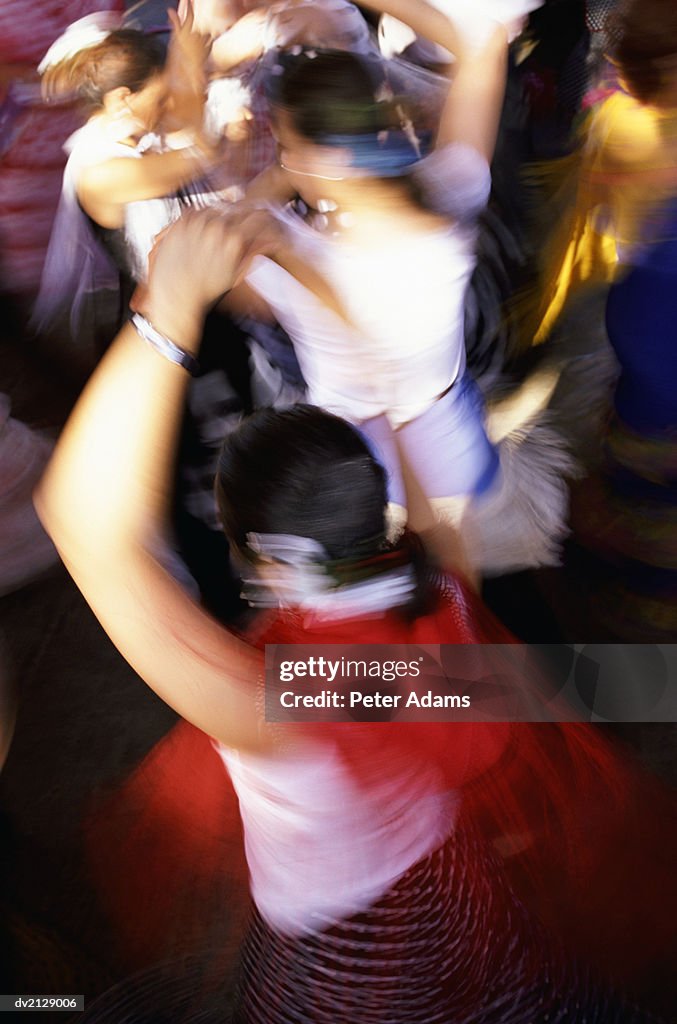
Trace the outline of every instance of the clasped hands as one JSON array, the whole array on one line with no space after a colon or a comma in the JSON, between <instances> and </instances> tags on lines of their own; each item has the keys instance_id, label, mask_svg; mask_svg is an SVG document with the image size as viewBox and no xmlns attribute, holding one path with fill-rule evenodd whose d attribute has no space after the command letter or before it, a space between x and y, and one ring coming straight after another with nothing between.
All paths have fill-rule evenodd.
<instances>
[{"instance_id":1,"label":"clasped hands","mask_svg":"<svg viewBox=\"0 0 677 1024\"><path fill-rule=\"evenodd\" d=\"M187 213L160 234L150 255L148 281L138 287L131 304L134 310L143 314L156 326L179 344L187 345L207 312L229 291L243 280L254 258L260 254L279 261L288 243L285 229L272 214L245 204L239 204L227 210L210 210Z\"/></svg>"}]
</instances>

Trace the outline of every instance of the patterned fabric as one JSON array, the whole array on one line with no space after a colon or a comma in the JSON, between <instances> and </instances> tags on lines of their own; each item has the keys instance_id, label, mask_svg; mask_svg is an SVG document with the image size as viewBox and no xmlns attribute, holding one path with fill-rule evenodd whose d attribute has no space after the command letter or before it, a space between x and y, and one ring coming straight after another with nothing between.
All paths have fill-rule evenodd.
<instances>
[{"instance_id":1,"label":"patterned fabric","mask_svg":"<svg viewBox=\"0 0 677 1024\"><path fill-rule=\"evenodd\" d=\"M586 20L588 27L591 32L605 32L608 21L617 4L617 0L586 0Z\"/></svg>"},{"instance_id":2,"label":"patterned fabric","mask_svg":"<svg viewBox=\"0 0 677 1024\"><path fill-rule=\"evenodd\" d=\"M578 543L590 551L598 562L598 571L593 583L597 612L617 636L632 642L671 642L677 633L677 432L673 430L658 436L641 436L618 420L614 420L607 438L604 464L600 473L587 482L574 506L574 530Z\"/></svg>"},{"instance_id":3,"label":"patterned fabric","mask_svg":"<svg viewBox=\"0 0 677 1024\"><path fill-rule=\"evenodd\" d=\"M578 1024L609 1024L650 1019L614 1003L593 985L587 973L565 965L565 958L554 949L506 884L500 864L471 830L460 826L446 844L412 867L369 911L342 921L327 919L323 929L292 939L269 928L256 913L242 952L242 967L233 1024L416 1024L539 1024L574 1021Z\"/></svg>"}]
</instances>

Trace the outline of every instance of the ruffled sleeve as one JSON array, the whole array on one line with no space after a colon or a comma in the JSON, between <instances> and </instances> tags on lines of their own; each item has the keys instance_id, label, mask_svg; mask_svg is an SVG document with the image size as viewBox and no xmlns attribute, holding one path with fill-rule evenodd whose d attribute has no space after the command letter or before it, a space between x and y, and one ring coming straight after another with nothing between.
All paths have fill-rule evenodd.
<instances>
[{"instance_id":1,"label":"ruffled sleeve","mask_svg":"<svg viewBox=\"0 0 677 1024\"><path fill-rule=\"evenodd\" d=\"M414 179L423 191L426 203L436 212L462 222L468 222L477 218L487 204L491 188L491 177L489 163L478 151L465 143L455 142L434 151L419 164L414 173Z\"/></svg>"}]
</instances>

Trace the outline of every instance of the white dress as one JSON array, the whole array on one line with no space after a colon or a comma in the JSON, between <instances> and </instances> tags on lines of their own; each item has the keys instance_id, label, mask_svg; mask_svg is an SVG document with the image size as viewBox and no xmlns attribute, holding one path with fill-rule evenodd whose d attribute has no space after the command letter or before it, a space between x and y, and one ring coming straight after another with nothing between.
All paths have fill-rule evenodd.
<instances>
[{"instance_id":1,"label":"white dress","mask_svg":"<svg viewBox=\"0 0 677 1024\"><path fill-rule=\"evenodd\" d=\"M180 203L172 197L133 202L126 206L124 227L115 231L101 231L80 206L77 193L80 177L86 168L114 159L140 159L157 137L147 136L135 149L112 138L100 120L95 117L71 136L63 146L69 156L64 173L61 196L51 236L38 297L33 314L33 324L37 330L48 328L60 314L70 310L71 335L81 345L90 340L97 302L103 292L118 292L121 271L133 280L143 280L147 271L147 258L157 234L180 214Z\"/></svg>"},{"instance_id":2,"label":"white dress","mask_svg":"<svg viewBox=\"0 0 677 1024\"><path fill-rule=\"evenodd\" d=\"M393 430L410 459L429 498L441 500L445 515L456 517L462 499L474 498L471 529L464 520L464 530L472 561L488 574L558 561L558 543L564 533L567 498L562 472L570 465L555 434L540 425L532 434L540 452L527 443L524 432L504 440L498 453L488 438L482 401L465 372L464 327L465 295L475 266L476 221L488 198L491 178L487 162L471 148L457 142L421 161L415 173L429 206L449 218L449 225L427 233L403 235L386 246L360 249L312 230L298 219L286 214L300 249L333 287L354 329L274 263L262 258L254 263L247 282L264 297L292 339L307 384L309 400L355 423L373 443L389 474L391 502L405 503Z\"/></svg>"},{"instance_id":3,"label":"white dress","mask_svg":"<svg viewBox=\"0 0 677 1024\"><path fill-rule=\"evenodd\" d=\"M458 799L452 792L446 793L430 764L415 764L391 750L384 736L381 763L357 779L336 744L306 745L301 752L282 757L261 757L217 747L229 773L240 803L252 895L256 906L269 925L285 935L297 935L324 927L328 919L344 918L368 909L410 866L440 846L453 831Z\"/></svg>"},{"instance_id":4,"label":"white dress","mask_svg":"<svg viewBox=\"0 0 677 1024\"><path fill-rule=\"evenodd\" d=\"M293 340L306 382L310 400L358 424L384 414L396 428L420 416L465 372L463 321L464 297L475 263L476 217L487 201L490 185L488 164L474 151L458 144L446 148L442 168L437 154L423 162L426 183L436 172L444 177L447 169L453 174L453 190L444 195L446 213L464 216L438 230L406 235L377 248L357 248L307 227L299 218L287 216L300 251L334 287L355 330L275 264L259 258L248 276L248 283L266 299Z\"/></svg>"}]
</instances>

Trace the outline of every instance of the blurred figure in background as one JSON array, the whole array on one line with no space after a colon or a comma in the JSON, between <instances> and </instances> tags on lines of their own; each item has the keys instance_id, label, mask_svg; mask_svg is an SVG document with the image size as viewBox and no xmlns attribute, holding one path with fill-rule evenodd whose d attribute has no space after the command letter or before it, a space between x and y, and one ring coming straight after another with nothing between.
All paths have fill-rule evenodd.
<instances>
[{"instance_id":1,"label":"blurred figure in background","mask_svg":"<svg viewBox=\"0 0 677 1024\"><path fill-rule=\"evenodd\" d=\"M173 10L168 11L172 33L166 48L155 35L121 27L118 16L101 14L75 22L54 44L41 62L42 86L47 98L76 97L88 121L66 142L69 158L33 320L79 366L81 379L87 376L128 314L128 303L135 285L146 278L148 256L157 235L194 202L219 202L220 196L205 176L222 160L217 140L204 131L207 42L194 28L190 8L181 24ZM202 423L217 407L219 428L234 411L236 418L247 400L248 382L241 386L244 398L230 380L246 377L244 346L236 330L230 346L220 343L231 325L210 321L208 336L218 335L219 347L210 360L204 347L204 376L195 386L181 454L177 506L178 544L206 589L205 575L215 554L225 561L223 549L191 514L188 478L200 475L203 462L212 452L203 439Z\"/></svg>"},{"instance_id":2,"label":"blurred figure in background","mask_svg":"<svg viewBox=\"0 0 677 1024\"><path fill-rule=\"evenodd\" d=\"M38 0L29 6L19 0L5 0L0 8L0 210L2 225L0 231L1 289L18 302L22 317L26 317L38 289L52 222L58 201L64 158L62 149L63 141L78 124L70 107L48 107L41 97L36 67L48 48L70 23L94 11L122 11L122 0L72 0L57 5L49 0Z\"/></svg>"},{"instance_id":3,"label":"blurred figure in background","mask_svg":"<svg viewBox=\"0 0 677 1024\"><path fill-rule=\"evenodd\" d=\"M27 5L21 0L5 0L0 6L0 303L2 318L0 365L3 391L0 395L0 597L36 579L56 563L56 552L33 514L31 495L52 449L51 440L10 414L17 376L26 392L31 390L33 372L42 379L49 377L49 387L67 389L58 372L62 366L46 367L38 362L34 345L24 331L38 289L53 219L58 201L64 163L63 140L76 126L77 119L70 105L49 108L41 97L37 65L44 53L70 22L94 10L122 10L122 0L69 0L63 3L41 0ZM10 678L0 653L0 766L8 750L14 722L14 681ZM44 415L40 409L34 418L44 424Z\"/></svg>"},{"instance_id":4,"label":"blurred figure in background","mask_svg":"<svg viewBox=\"0 0 677 1024\"><path fill-rule=\"evenodd\" d=\"M574 505L575 535L592 560L594 599L611 638L639 642L670 641L677 633L677 347L674 336L677 319L677 8L667 0L632 1L618 6L612 54L622 86L602 104L592 120L585 153L584 184L593 205L596 228L614 248L617 264L606 308L606 330L620 369L605 441L601 472L588 482Z\"/></svg>"},{"instance_id":5,"label":"blurred figure in background","mask_svg":"<svg viewBox=\"0 0 677 1024\"><path fill-rule=\"evenodd\" d=\"M165 52L156 40L135 30L120 29L118 17L101 15L75 22L46 55L41 64L43 93L49 98L76 97L88 113L88 121L66 144L69 156L63 180L62 195L34 315L36 325L40 330L55 322L67 330L63 314L69 310L72 335L85 351L105 347L97 321L108 293L118 297L112 333L120 324L133 284L145 276L147 256L158 233L180 215L179 188L202 174L215 159L214 147L202 131L204 95L203 63L206 52L189 19L182 27L176 22L165 69ZM164 138L159 137L171 116L173 131Z\"/></svg>"}]
</instances>

